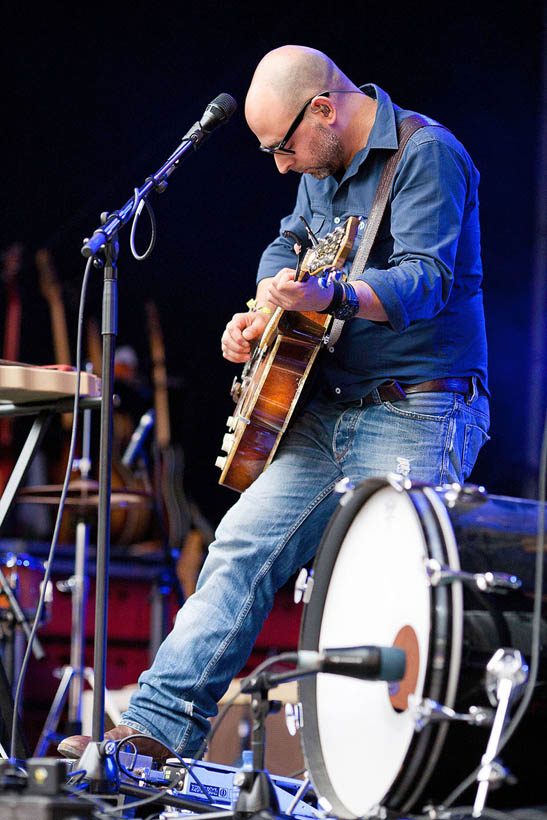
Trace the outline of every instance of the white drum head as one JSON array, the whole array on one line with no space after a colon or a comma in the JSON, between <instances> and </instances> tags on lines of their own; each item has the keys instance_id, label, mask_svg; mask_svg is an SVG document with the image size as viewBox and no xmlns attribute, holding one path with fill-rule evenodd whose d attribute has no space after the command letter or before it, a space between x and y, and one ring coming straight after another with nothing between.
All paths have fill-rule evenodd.
<instances>
[{"instance_id":1,"label":"white drum head","mask_svg":"<svg viewBox=\"0 0 547 820\"><path fill-rule=\"evenodd\" d=\"M345 535L336 559L324 604L318 649L362 645L393 646L401 630L414 636L417 647L414 657L415 675L411 690L421 697L427 667L431 616L430 587L424 564L427 555L425 539L418 515L408 495L387 486L374 493L358 512ZM414 734L414 723L408 709L396 709L389 694L394 695L399 685L376 681L364 681L321 673L316 682L318 732L324 764L334 791L351 816L361 817L370 813L380 804L401 769Z\"/></svg>"}]
</instances>

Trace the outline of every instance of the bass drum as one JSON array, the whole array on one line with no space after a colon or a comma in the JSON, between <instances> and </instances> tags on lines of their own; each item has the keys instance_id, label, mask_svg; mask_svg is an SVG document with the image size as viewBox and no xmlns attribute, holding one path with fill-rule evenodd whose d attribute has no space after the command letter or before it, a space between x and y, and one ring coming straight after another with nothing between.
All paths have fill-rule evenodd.
<instances>
[{"instance_id":1,"label":"bass drum","mask_svg":"<svg viewBox=\"0 0 547 820\"><path fill-rule=\"evenodd\" d=\"M478 764L486 748L490 729L457 722L432 722L417 732L413 703L427 697L462 714L473 705L490 707L484 687L485 665L499 647L513 647L530 657L536 534L538 510L537 502L485 495L482 488L456 486L444 488L403 485L395 479L368 480L344 495L326 530L314 564L312 591L303 613L299 649L310 650L367 645L403 647L408 657L404 680L395 684L322 674L299 681L303 723L301 733L304 756L313 785L326 810L342 819L373 815L379 807L406 812L419 802L439 804ZM519 805L527 805L545 790L542 756L533 753L533 738L522 748L522 732L535 733L536 749L547 728L544 668L526 719L500 756L518 779L518 789L503 787L499 794ZM517 575L522 587L481 593L475 584L455 580L435 584L435 567L440 565L455 573L505 573L510 588ZM542 645L547 630L542 622ZM495 804L490 790L489 805Z\"/></svg>"}]
</instances>

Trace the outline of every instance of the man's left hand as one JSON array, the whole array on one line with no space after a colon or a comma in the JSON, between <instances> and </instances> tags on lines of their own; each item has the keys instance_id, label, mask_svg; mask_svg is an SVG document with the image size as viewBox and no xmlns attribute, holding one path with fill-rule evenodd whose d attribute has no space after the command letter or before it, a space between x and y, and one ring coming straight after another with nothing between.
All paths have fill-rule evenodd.
<instances>
[{"instance_id":1,"label":"man's left hand","mask_svg":"<svg viewBox=\"0 0 547 820\"><path fill-rule=\"evenodd\" d=\"M321 288L316 277L310 277L306 282L298 282L294 281L295 269L283 268L270 282L267 294L268 301L286 310L291 310L303 312L324 310L331 302L333 294L333 285L329 284L326 289Z\"/></svg>"}]
</instances>

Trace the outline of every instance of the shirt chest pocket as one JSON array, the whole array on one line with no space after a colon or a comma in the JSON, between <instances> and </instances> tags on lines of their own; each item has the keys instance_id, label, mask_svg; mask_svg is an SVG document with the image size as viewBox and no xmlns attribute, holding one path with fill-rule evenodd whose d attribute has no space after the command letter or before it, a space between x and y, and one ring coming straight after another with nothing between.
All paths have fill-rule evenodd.
<instances>
[{"instance_id":1,"label":"shirt chest pocket","mask_svg":"<svg viewBox=\"0 0 547 820\"><path fill-rule=\"evenodd\" d=\"M315 236L319 236L320 233L324 226L326 222L326 215L316 212L314 212L311 217L310 226L312 232Z\"/></svg>"}]
</instances>

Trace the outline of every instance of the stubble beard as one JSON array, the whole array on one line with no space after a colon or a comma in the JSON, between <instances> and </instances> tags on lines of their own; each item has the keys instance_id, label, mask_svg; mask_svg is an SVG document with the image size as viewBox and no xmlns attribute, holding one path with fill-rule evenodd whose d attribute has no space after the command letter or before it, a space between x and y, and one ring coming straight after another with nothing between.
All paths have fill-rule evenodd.
<instances>
[{"instance_id":1,"label":"stubble beard","mask_svg":"<svg viewBox=\"0 0 547 820\"><path fill-rule=\"evenodd\" d=\"M323 126L324 125L316 124L316 138L312 150L312 159L314 164L305 171L315 178L321 180L337 173L343 166L343 151L342 142L339 136L330 129Z\"/></svg>"}]
</instances>

